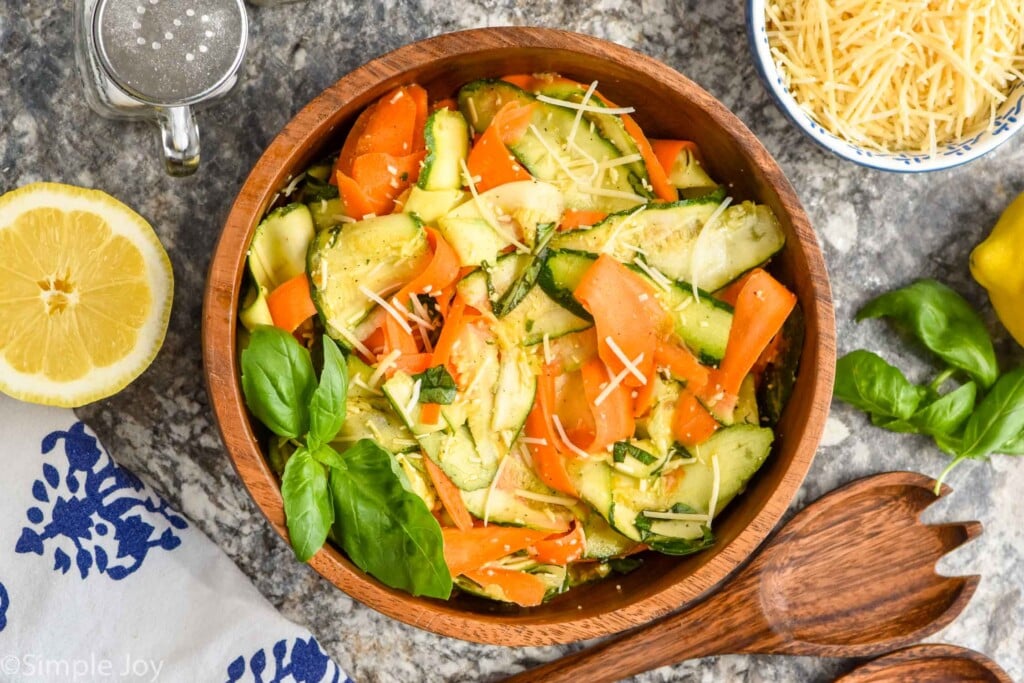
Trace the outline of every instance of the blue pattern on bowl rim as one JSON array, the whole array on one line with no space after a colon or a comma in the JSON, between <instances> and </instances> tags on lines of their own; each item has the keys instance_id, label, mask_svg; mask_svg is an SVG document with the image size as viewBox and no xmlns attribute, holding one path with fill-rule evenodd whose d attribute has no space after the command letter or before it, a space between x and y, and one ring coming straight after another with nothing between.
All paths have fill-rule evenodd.
<instances>
[{"instance_id":1,"label":"blue pattern on bowl rim","mask_svg":"<svg viewBox=\"0 0 1024 683\"><path fill-rule=\"evenodd\" d=\"M964 164L982 156L1007 140L1024 126L1024 82L1018 82L998 111L992 126L968 139L955 141L939 145L935 154L902 152L885 153L864 149L835 136L820 125L799 105L784 84L770 51L764 11L765 0L748 0L746 24L749 44L758 73L775 102L787 118L824 149L838 156L863 166L883 170L912 173L947 169Z\"/></svg>"}]
</instances>

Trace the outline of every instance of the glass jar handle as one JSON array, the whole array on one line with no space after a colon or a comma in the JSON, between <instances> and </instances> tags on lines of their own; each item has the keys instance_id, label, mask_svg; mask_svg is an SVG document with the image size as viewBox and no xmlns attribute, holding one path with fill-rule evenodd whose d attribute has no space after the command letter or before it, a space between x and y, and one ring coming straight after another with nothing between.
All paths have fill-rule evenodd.
<instances>
[{"instance_id":1,"label":"glass jar handle","mask_svg":"<svg viewBox=\"0 0 1024 683\"><path fill-rule=\"evenodd\" d=\"M191 108L186 106L168 108L161 111L159 119L161 138L166 170L169 175L179 177L191 175L198 169L200 158L200 149L199 132Z\"/></svg>"}]
</instances>

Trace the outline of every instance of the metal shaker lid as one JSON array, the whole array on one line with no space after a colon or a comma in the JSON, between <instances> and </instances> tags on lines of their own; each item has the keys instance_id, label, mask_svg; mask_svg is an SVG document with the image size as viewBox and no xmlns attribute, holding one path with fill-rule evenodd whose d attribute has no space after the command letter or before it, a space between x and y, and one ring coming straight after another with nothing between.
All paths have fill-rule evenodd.
<instances>
[{"instance_id":1,"label":"metal shaker lid","mask_svg":"<svg viewBox=\"0 0 1024 683\"><path fill-rule=\"evenodd\" d=\"M99 0L94 17L93 30L101 64L112 80L130 95L151 104L169 106L195 103L214 93L229 81L240 67L247 41L247 19L242 0Z\"/></svg>"}]
</instances>

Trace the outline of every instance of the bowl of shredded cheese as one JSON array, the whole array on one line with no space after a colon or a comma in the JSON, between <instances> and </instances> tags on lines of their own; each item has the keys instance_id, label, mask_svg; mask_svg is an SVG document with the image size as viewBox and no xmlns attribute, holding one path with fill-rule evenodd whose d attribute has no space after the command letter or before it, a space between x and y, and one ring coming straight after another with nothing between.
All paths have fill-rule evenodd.
<instances>
[{"instance_id":1,"label":"bowl of shredded cheese","mask_svg":"<svg viewBox=\"0 0 1024 683\"><path fill-rule=\"evenodd\" d=\"M1024 123L1024 9L1019 0L915 0L905 3L871 0L750 0L748 7L748 33L756 65L768 89L784 113L818 144L835 154L865 166L897 172L919 172L946 169L976 159L1010 138Z\"/></svg>"}]
</instances>

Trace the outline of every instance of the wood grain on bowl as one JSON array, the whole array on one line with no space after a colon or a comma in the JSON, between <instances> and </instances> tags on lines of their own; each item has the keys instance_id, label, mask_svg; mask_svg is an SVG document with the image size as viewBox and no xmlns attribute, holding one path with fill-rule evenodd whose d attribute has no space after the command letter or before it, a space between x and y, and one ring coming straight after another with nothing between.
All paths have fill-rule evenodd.
<instances>
[{"instance_id":1,"label":"wood grain on bowl","mask_svg":"<svg viewBox=\"0 0 1024 683\"><path fill-rule=\"evenodd\" d=\"M401 621L445 635L491 644L516 645L562 643L618 632L674 610L711 590L749 556L781 518L809 468L826 419L831 396L835 358L833 313L827 275L815 235L794 192L778 166L750 131L717 100L673 69L653 59L597 38L548 29L510 27L456 32L403 47L349 73L301 110L270 145L244 184L226 222L210 268L203 318L203 345L208 391L229 455L258 506L281 536L286 534L280 489L262 454L242 398L236 349L236 322L247 246L255 227L280 187L312 161L338 148L357 114L394 86L416 82L428 89L432 98L450 97L467 81L509 73L553 71L586 82L599 80L602 93L616 102L637 106L637 122L654 136L698 139L713 175L726 181L733 197L758 201L772 207L787 235L788 245L774 261L773 272L796 293L807 320L798 384L779 425L776 449L747 491L716 520L717 544L708 551L682 559L651 554L641 569L629 575L580 587L537 608L523 609L461 596L447 602L422 599L385 587L356 568L333 547L327 547L310 561L318 572L354 598Z\"/></svg>"}]
</instances>

